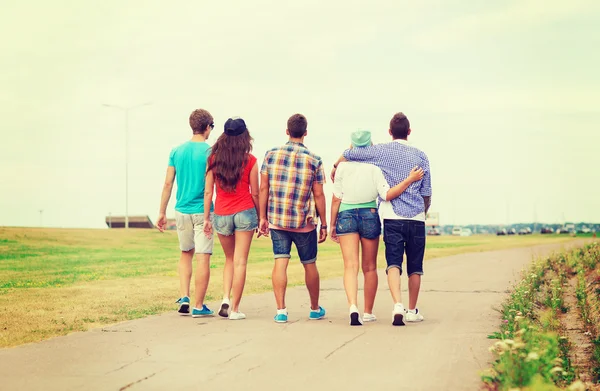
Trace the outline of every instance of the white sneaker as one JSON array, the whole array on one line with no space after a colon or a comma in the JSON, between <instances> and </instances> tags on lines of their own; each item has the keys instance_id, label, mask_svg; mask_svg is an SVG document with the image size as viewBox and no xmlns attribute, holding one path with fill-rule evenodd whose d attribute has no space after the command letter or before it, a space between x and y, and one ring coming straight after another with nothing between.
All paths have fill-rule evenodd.
<instances>
[{"instance_id":1,"label":"white sneaker","mask_svg":"<svg viewBox=\"0 0 600 391\"><path fill-rule=\"evenodd\" d=\"M411 310L407 310L405 316L406 323L407 322L420 322L424 320L424 318L421 314L417 308L412 312Z\"/></svg>"},{"instance_id":2,"label":"white sneaker","mask_svg":"<svg viewBox=\"0 0 600 391\"><path fill-rule=\"evenodd\" d=\"M227 298L223 298L223 299L219 312L218 311L219 316L224 317L228 317L228 312L230 305L230 300Z\"/></svg>"},{"instance_id":3,"label":"white sneaker","mask_svg":"<svg viewBox=\"0 0 600 391\"><path fill-rule=\"evenodd\" d=\"M392 314L393 316L393 323L391 323L395 326L403 326L405 325L404 320L404 316L406 311L402 304L401 303L397 303L394 305L394 309Z\"/></svg>"},{"instance_id":4,"label":"white sneaker","mask_svg":"<svg viewBox=\"0 0 600 391\"><path fill-rule=\"evenodd\" d=\"M246 318L246 316L244 313L238 312L231 312L229 315L229 320L241 320Z\"/></svg>"},{"instance_id":5,"label":"white sneaker","mask_svg":"<svg viewBox=\"0 0 600 391\"><path fill-rule=\"evenodd\" d=\"M363 316L363 322L373 322L377 320L376 316L374 314L364 313Z\"/></svg>"},{"instance_id":6,"label":"white sneaker","mask_svg":"<svg viewBox=\"0 0 600 391\"><path fill-rule=\"evenodd\" d=\"M361 321L358 309L355 305L351 305L349 312L350 320L350 325L353 326L362 326L362 321Z\"/></svg>"}]
</instances>

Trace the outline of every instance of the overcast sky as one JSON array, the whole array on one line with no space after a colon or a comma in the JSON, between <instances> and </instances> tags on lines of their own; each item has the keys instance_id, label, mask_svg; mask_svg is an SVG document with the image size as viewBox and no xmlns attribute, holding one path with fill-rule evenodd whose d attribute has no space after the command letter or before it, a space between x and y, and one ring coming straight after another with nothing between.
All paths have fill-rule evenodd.
<instances>
[{"instance_id":1,"label":"overcast sky","mask_svg":"<svg viewBox=\"0 0 600 391\"><path fill-rule=\"evenodd\" d=\"M170 149L192 136L187 121L191 110L204 107L214 115L216 127L210 141L217 139L228 116L243 116L255 141L255 154L261 162L266 149L286 142L285 127L287 118L296 111L306 115L310 126L306 145L325 160L326 172L348 143L350 133L359 128L372 130L375 142L386 142L389 119L398 110L408 115L413 131L409 141L429 154L433 184L432 211L439 211L442 224L587 221L600 222L600 51L600 2L594 0L434 1L280 1L270 0L238 1L52 1L4 1L0 18L0 130L2 137L0 144L0 225L39 226L41 208L45 227L103 227L105 215L125 213L125 140L123 112L103 107L103 103L126 106L153 102L130 112L130 214L147 214L155 221ZM328 200L332 194L330 184L326 187ZM173 214L174 196L168 211Z\"/></svg>"}]
</instances>

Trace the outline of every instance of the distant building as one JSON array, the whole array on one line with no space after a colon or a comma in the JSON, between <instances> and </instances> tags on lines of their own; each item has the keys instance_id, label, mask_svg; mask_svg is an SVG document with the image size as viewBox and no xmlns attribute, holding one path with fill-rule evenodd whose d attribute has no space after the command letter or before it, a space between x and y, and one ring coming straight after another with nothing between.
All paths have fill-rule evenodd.
<instances>
[{"instance_id":1,"label":"distant building","mask_svg":"<svg viewBox=\"0 0 600 391\"><path fill-rule=\"evenodd\" d=\"M129 228L140 228L151 229L155 227L154 225L148 216L129 216ZM125 216L106 216L105 220L108 228L125 228Z\"/></svg>"}]
</instances>

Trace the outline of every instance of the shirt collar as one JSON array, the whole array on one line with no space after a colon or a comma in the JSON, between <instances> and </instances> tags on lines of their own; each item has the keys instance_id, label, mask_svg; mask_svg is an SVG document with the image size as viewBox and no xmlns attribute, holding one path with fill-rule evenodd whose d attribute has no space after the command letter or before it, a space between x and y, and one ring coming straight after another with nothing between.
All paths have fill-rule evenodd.
<instances>
[{"instance_id":1,"label":"shirt collar","mask_svg":"<svg viewBox=\"0 0 600 391\"><path fill-rule=\"evenodd\" d=\"M289 141L285 144L288 145L298 145L303 147L306 148L304 144L300 142Z\"/></svg>"},{"instance_id":2,"label":"shirt collar","mask_svg":"<svg viewBox=\"0 0 600 391\"><path fill-rule=\"evenodd\" d=\"M397 142L404 145L410 145L408 146L412 145L406 140L400 139L396 139L392 141Z\"/></svg>"}]
</instances>

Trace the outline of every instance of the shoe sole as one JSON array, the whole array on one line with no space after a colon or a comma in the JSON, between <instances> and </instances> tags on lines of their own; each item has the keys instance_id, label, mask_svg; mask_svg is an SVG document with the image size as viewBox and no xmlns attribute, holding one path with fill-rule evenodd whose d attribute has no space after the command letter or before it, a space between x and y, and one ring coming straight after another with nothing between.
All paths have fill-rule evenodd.
<instances>
[{"instance_id":1,"label":"shoe sole","mask_svg":"<svg viewBox=\"0 0 600 391\"><path fill-rule=\"evenodd\" d=\"M325 318L325 316L320 316L322 317L315 318L309 317L309 320L320 320Z\"/></svg>"},{"instance_id":2,"label":"shoe sole","mask_svg":"<svg viewBox=\"0 0 600 391\"><path fill-rule=\"evenodd\" d=\"M350 314L350 325L353 326L362 326L362 324L360 320L359 315L359 314L355 312Z\"/></svg>"},{"instance_id":3,"label":"shoe sole","mask_svg":"<svg viewBox=\"0 0 600 391\"><path fill-rule=\"evenodd\" d=\"M277 323L285 323L289 322L286 320L282 320L284 321L280 320L273 320Z\"/></svg>"},{"instance_id":4,"label":"shoe sole","mask_svg":"<svg viewBox=\"0 0 600 391\"><path fill-rule=\"evenodd\" d=\"M223 303L221 306L221 307L218 314L219 314L219 316L227 318L228 316L228 314L229 304Z\"/></svg>"},{"instance_id":5,"label":"shoe sole","mask_svg":"<svg viewBox=\"0 0 600 391\"><path fill-rule=\"evenodd\" d=\"M377 320L377 318L373 319L367 319L369 318L365 319L364 318L362 319L363 323L372 322L378 321Z\"/></svg>"},{"instance_id":6,"label":"shoe sole","mask_svg":"<svg viewBox=\"0 0 600 391\"><path fill-rule=\"evenodd\" d=\"M403 320L404 316L401 314L394 314L393 321L392 325L393 324L395 326L405 326L405 324Z\"/></svg>"},{"instance_id":7,"label":"shoe sole","mask_svg":"<svg viewBox=\"0 0 600 391\"><path fill-rule=\"evenodd\" d=\"M193 318L197 318L206 317L214 316L214 314L201 314L199 315L192 315Z\"/></svg>"},{"instance_id":8,"label":"shoe sole","mask_svg":"<svg viewBox=\"0 0 600 391\"><path fill-rule=\"evenodd\" d=\"M425 319L420 319L412 320L406 319L406 322L416 323L417 322L421 322Z\"/></svg>"},{"instance_id":9,"label":"shoe sole","mask_svg":"<svg viewBox=\"0 0 600 391\"><path fill-rule=\"evenodd\" d=\"M180 307L178 311L179 314L184 315L188 315L190 314L189 307L190 309L190 305L188 304L181 304Z\"/></svg>"}]
</instances>

